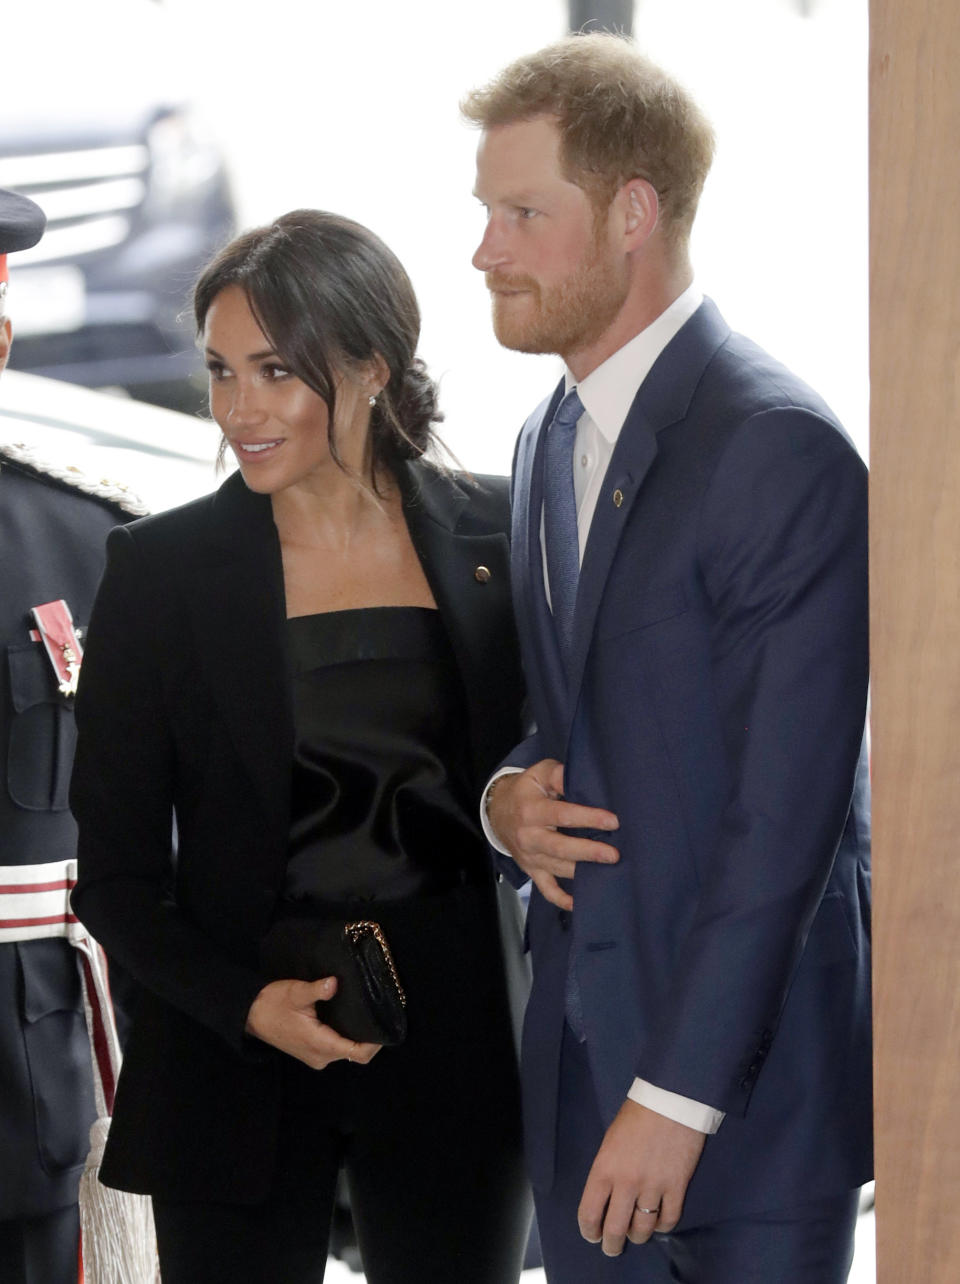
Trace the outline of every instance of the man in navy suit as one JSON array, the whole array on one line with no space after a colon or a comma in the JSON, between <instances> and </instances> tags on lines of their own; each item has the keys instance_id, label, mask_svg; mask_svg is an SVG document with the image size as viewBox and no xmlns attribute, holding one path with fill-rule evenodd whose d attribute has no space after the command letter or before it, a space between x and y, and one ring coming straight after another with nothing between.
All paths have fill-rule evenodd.
<instances>
[{"instance_id":1,"label":"man in navy suit","mask_svg":"<svg viewBox=\"0 0 960 1284\"><path fill-rule=\"evenodd\" d=\"M510 879L533 882L528 923L534 978L523 1038L525 1129L547 1274L552 1283L679 1280L687 1284L841 1284L851 1264L858 1187L871 1176L868 787L863 742L868 676L866 469L827 405L788 371L730 328L694 284L687 241L713 151L713 132L685 91L617 36L573 37L516 63L464 102L464 115L481 128L475 192L487 211L487 228L473 260L491 291L495 332L505 347L563 357L566 378L524 424L515 455L512 557L515 599L535 729L486 791L486 822Z\"/></svg>"}]
</instances>

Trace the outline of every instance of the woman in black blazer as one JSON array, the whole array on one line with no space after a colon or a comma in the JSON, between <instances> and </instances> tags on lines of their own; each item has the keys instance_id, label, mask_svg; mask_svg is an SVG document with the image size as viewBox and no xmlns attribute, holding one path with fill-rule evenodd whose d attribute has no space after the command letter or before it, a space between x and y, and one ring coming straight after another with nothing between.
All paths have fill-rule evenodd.
<instances>
[{"instance_id":1,"label":"woman in black blazer","mask_svg":"<svg viewBox=\"0 0 960 1284\"><path fill-rule=\"evenodd\" d=\"M153 1195L163 1279L178 1284L322 1281L337 1172L346 1171L365 1270L372 1284L501 1284L518 1278L529 1212L520 1156L518 1091L493 877L474 815L481 784L517 737L522 691L509 601L506 482L453 476L425 460L436 415L435 389L415 355L420 316L408 277L388 249L365 228L332 215L300 210L233 241L206 270L194 306L210 372L211 409L241 467L210 497L111 532L107 567L90 625L77 711L80 735L71 799L81 829L75 911L144 988L125 1058L101 1177L108 1185ZM385 930L408 1001L408 1037L399 1047L352 1041L319 1018L337 985L328 978L272 980L259 959L262 938L291 915L302 925L329 918L376 919Z\"/></svg>"}]
</instances>

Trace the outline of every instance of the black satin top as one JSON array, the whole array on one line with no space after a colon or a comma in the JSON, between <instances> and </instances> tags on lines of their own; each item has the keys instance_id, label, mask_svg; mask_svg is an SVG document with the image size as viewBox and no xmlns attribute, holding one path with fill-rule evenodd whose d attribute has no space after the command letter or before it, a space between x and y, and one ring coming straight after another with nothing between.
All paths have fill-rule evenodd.
<instances>
[{"instance_id":1,"label":"black satin top","mask_svg":"<svg viewBox=\"0 0 960 1284\"><path fill-rule=\"evenodd\" d=\"M438 611L416 607L372 607L291 618L287 623L292 669L295 730L290 843L284 895L287 900L342 901L395 898L444 890L481 877L487 855L468 789L466 711L460 676Z\"/></svg>"}]
</instances>

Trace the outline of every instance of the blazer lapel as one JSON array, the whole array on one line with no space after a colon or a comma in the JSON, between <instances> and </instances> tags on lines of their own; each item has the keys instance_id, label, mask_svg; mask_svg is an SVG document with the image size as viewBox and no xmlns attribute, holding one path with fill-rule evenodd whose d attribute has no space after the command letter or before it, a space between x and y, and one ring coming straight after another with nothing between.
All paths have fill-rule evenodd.
<instances>
[{"instance_id":1,"label":"blazer lapel","mask_svg":"<svg viewBox=\"0 0 960 1284\"><path fill-rule=\"evenodd\" d=\"M570 709L575 706L597 614L616 549L633 507L657 455L657 433L685 418L695 389L708 363L731 332L714 304L707 298L662 352L639 389L621 431L603 483L584 553L576 605L569 681Z\"/></svg>"},{"instance_id":2,"label":"blazer lapel","mask_svg":"<svg viewBox=\"0 0 960 1284\"><path fill-rule=\"evenodd\" d=\"M413 543L442 616L463 681L469 712L474 768L479 774L489 770L489 751L484 742L483 728L491 725L489 684L496 667L496 656L491 653L492 631L482 623L493 615L507 619L510 588L509 543L506 533L471 534L458 530L469 504L468 492L451 478L422 461L406 461L399 469L404 514Z\"/></svg>"},{"instance_id":3,"label":"blazer lapel","mask_svg":"<svg viewBox=\"0 0 960 1284\"><path fill-rule=\"evenodd\" d=\"M519 437L515 463L512 508L512 543L515 572L515 595L518 605L524 605L524 615L536 600L546 602L541 540L540 536L543 494L542 479L543 455L546 425L550 422L563 394L562 381L550 397L541 403L526 421Z\"/></svg>"},{"instance_id":4,"label":"blazer lapel","mask_svg":"<svg viewBox=\"0 0 960 1284\"><path fill-rule=\"evenodd\" d=\"M249 491L238 473L228 479L213 498L210 543L198 553L191 604L198 648L213 696L277 833L286 838L289 827L290 766L293 749L293 725L285 631L285 605L281 553L269 498Z\"/></svg>"},{"instance_id":5,"label":"blazer lapel","mask_svg":"<svg viewBox=\"0 0 960 1284\"><path fill-rule=\"evenodd\" d=\"M565 737L567 680L551 611L547 600L541 530L543 495L543 455L546 432L564 392L562 380L551 396L542 403L526 422L519 439L515 467L512 538L513 591L515 615L525 643L523 650L528 684L538 697L534 703L541 712L540 730L547 744L561 741ZM550 723L544 722L542 714L549 710Z\"/></svg>"},{"instance_id":6,"label":"blazer lapel","mask_svg":"<svg viewBox=\"0 0 960 1284\"><path fill-rule=\"evenodd\" d=\"M578 690L597 612L601 601L612 562L632 507L657 454L656 433L646 419L641 407L635 402L625 422L606 473L591 525L583 558L576 602L568 687L572 696Z\"/></svg>"}]
</instances>

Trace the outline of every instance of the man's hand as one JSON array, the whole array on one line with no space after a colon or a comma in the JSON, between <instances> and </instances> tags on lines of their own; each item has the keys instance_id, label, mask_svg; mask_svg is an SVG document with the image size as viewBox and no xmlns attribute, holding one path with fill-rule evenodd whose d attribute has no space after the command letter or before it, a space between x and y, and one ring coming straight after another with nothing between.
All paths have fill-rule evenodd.
<instances>
[{"instance_id":1,"label":"man's hand","mask_svg":"<svg viewBox=\"0 0 960 1284\"><path fill-rule=\"evenodd\" d=\"M489 799L488 818L498 839L547 900L562 909L572 910L574 900L557 883L557 877L573 878L577 861L614 863L620 858L617 850L607 844L558 832L558 828L616 830L619 825L618 818L610 811L564 802L563 797L563 764L554 759L544 759L522 772L501 776L494 782Z\"/></svg>"},{"instance_id":2,"label":"man's hand","mask_svg":"<svg viewBox=\"0 0 960 1284\"><path fill-rule=\"evenodd\" d=\"M686 1189L703 1150L705 1135L627 1099L609 1127L587 1180L577 1216L582 1236L591 1243L601 1243L604 1255L615 1256L623 1252L625 1237L635 1244L647 1241L654 1231L667 1232L679 1222Z\"/></svg>"},{"instance_id":3,"label":"man's hand","mask_svg":"<svg viewBox=\"0 0 960 1284\"><path fill-rule=\"evenodd\" d=\"M322 1069L334 1061L343 1059L366 1065L379 1050L381 1045L370 1043L358 1043L343 1037L316 1017L315 1002L330 1000L336 992L337 981L334 976L312 982L289 979L271 982L260 991L250 1008L245 1026L246 1032L300 1060L313 1069Z\"/></svg>"}]
</instances>

